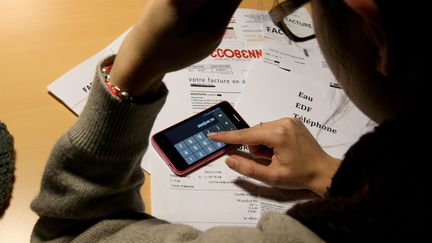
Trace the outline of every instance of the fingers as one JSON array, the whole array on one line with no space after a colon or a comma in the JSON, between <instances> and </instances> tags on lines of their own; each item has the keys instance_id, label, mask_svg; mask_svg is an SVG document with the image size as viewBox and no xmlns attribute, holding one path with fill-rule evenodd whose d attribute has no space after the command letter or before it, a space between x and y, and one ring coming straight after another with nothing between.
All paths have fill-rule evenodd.
<instances>
[{"instance_id":1,"label":"fingers","mask_svg":"<svg viewBox=\"0 0 432 243\"><path fill-rule=\"evenodd\" d=\"M258 145L264 145L270 148L273 148L280 138L274 134L278 133L273 126L254 126L254 127L232 131L226 131L214 133L210 133L209 136L210 139L230 144L237 144Z\"/></svg>"},{"instance_id":2,"label":"fingers","mask_svg":"<svg viewBox=\"0 0 432 243\"><path fill-rule=\"evenodd\" d=\"M256 158L261 158L269 160L271 160L272 157L274 153L273 154L273 149L271 149L265 146L259 145L255 146L248 146L249 148L249 152Z\"/></svg>"},{"instance_id":3,"label":"fingers","mask_svg":"<svg viewBox=\"0 0 432 243\"><path fill-rule=\"evenodd\" d=\"M210 139L226 143L235 144L260 145L265 145L270 148L273 148L278 145L285 140L294 133L299 130L308 130L301 121L295 118L283 118L278 120L270 122L262 123L250 128L243 129L231 131L226 131L208 134Z\"/></svg>"},{"instance_id":4,"label":"fingers","mask_svg":"<svg viewBox=\"0 0 432 243\"><path fill-rule=\"evenodd\" d=\"M244 157L233 155L226 160L226 164L232 169L237 172L248 177L261 181L270 185L274 185L274 178L278 178L277 177L274 172L270 166L263 165L252 160L248 159Z\"/></svg>"},{"instance_id":5,"label":"fingers","mask_svg":"<svg viewBox=\"0 0 432 243\"><path fill-rule=\"evenodd\" d=\"M302 130L302 122L292 118L284 118L271 122L261 123L251 128L232 131L227 131L209 134L210 139L229 144L245 144L249 146L249 152L256 157L270 159L273 155L275 150L277 150L284 146L287 146L287 141L293 141L295 134L298 129Z\"/></svg>"},{"instance_id":6,"label":"fingers","mask_svg":"<svg viewBox=\"0 0 432 243\"><path fill-rule=\"evenodd\" d=\"M226 161L226 163L231 169L236 171L241 174L254 179L262 181L268 176L268 171L267 167L247 158L235 155L231 155Z\"/></svg>"},{"instance_id":7,"label":"fingers","mask_svg":"<svg viewBox=\"0 0 432 243\"><path fill-rule=\"evenodd\" d=\"M232 131L225 131L214 133L210 133L208 136L210 139L226 143L233 144L243 144L254 145L258 145L261 143L257 142L258 137L257 136L260 132L255 129L251 128L246 128L248 129L244 129Z\"/></svg>"}]
</instances>

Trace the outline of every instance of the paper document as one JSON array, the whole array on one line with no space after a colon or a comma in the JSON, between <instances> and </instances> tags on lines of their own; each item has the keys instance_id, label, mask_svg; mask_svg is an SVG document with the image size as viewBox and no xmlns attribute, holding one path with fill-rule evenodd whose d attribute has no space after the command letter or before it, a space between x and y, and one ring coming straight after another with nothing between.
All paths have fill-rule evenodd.
<instances>
[{"instance_id":1,"label":"paper document","mask_svg":"<svg viewBox=\"0 0 432 243\"><path fill-rule=\"evenodd\" d=\"M167 219L171 222L188 224L203 230L216 226L255 226L261 216L268 211L284 212L300 200L305 200L312 195L306 194L298 196L298 192L281 190L269 187L261 183L238 174L227 167L224 161L226 157L222 157L186 177L179 177L173 174L165 163L158 155L154 154L154 158L151 188L152 194L152 214L158 218Z\"/></svg>"},{"instance_id":2,"label":"paper document","mask_svg":"<svg viewBox=\"0 0 432 243\"><path fill-rule=\"evenodd\" d=\"M322 147L330 154L341 159L350 146L357 141L360 136L371 129L375 124L351 103L341 89L336 89L332 87L325 81L298 75L266 63L259 62L252 64L247 81L248 85L245 88L236 108L246 121L252 125L287 117L296 117L303 121Z\"/></svg>"}]
</instances>

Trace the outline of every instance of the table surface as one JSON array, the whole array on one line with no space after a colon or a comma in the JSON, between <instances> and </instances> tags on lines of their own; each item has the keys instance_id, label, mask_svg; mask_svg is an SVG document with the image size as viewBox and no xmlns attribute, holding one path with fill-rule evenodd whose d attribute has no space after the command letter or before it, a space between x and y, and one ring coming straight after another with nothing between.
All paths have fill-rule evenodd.
<instances>
[{"instance_id":1,"label":"table surface","mask_svg":"<svg viewBox=\"0 0 432 243\"><path fill-rule=\"evenodd\" d=\"M0 220L0 242L29 242L31 231L37 219L37 215L30 210L29 205L38 192L41 178L47 158L54 143L77 119L75 115L48 94L47 87L50 83L75 66L96 53L113 41L119 35L132 26L146 5L147 0L128 0L118 1L94 0L90 1L80 0L0 0L0 67L1 73L0 120L5 123L15 139L16 161L15 183L10 206ZM270 8L273 1L265 0L244 0L240 7L266 9ZM149 179L141 190L145 199L148 211L150 211L150 190Z\"/></svg>"}]
</instances>

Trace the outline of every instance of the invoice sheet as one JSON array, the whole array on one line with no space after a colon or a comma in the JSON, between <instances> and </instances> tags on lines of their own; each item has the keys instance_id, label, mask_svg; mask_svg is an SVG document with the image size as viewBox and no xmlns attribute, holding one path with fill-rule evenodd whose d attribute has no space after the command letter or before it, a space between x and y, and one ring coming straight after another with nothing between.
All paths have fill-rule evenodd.
<instances>
[{"instance_id":1,"label":"invoice sheet","mask_svg":"<svg viewBox=\"0 0 432 243\"><path fill-rule=\"evenodd\" d=\"M272 45L264 44L263 47L263 61L268 64L273 65L280 68L290 72L305 76L310 76L312 72L309 58L302 53L296 46L291 44L279 45Z\"/></svg>"},{"instance_id":2,"label":"invoice sheet","mask_svg":"<svg viewBox=\"0 0 432 243\"><path fill-rule=\"evenodd\" d=\"M303 122L324 149L330 154L341 159L350 146L357 141L360 136L371 129L375 124L369 119L349 101L342 89L336 89L332 87L326 82L319 81L313 78L302 76L296 74L263 62L257 62L251 65L248 78L248 84L245 88L236 108L246 121L251 125L274 120L286 117L297 117Z\"/></svg>"},{"instance_id":3,"label":"invoice sheet","mask_svg":"<svg viewBox=\"0 0 432 243\"><path fill-rule=\"evenodd\" d=\"M308 64L311 70L310 75L314 79L323 81L327 83L330 87L342 89L340 85L335 78L330 69L319 47L319 45L316 39L313 39L305 42L292 43L299 49L303 51L308 58Z\"/></svg>"},{"instance_id":4,"label":"invoice sheet","mask_svg":"<svg viewBox=\"0 0 432 243\"><path fill-rule=\"evenodd\" d=\"M161 157L155 154L153 157L151 183L152 198L152 215L171 222L187 224L203 230L216 226L255 226L262 215L269 211L284 212L300 201L307 200L313 196L309 193L282 190L269 187L257 181L245 177L231 170L225 163L225 155L185 177L179 177L172 173Z\"/></svg>"},{"instance_id":5,"label":"invoice sheet","mask_svg":"<svg viewBox=\"0 0 432 243\"><path fill-rule=\"evenodd\" d=\"M224 38L224 42L231 41L237 41L253 43L254 42L260 42L264 41L264 32L263 23L269 19L268 12L263 10L247 9L241 8L237 9L230 22L226 31Z\"/></svg>"},{"instance_id":6,"label":"invoice sheet","mask_svg":"<svg viewBox=\"0 0 432 243\"><path fill-rule=\"evenodd\" d=\"M243 87L246 85L246 81L241 69L233 64L226 63L226 64L221 63L217 64L201 64L193 65L181 71L186 75L186 80L180 80L178 81L187 83L189 87L190 103L193 113L197 113L213 105L225 100L229 102L233 105L236 104L241 95Z\"/></svg>"}]
</instances>

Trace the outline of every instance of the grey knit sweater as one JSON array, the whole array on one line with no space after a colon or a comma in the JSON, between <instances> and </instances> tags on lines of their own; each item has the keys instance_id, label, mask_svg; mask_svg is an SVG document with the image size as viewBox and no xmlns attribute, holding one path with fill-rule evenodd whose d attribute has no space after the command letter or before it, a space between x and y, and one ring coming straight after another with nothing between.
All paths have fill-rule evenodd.
<instances>
[{"instance_id":1,"label":"grey knit sweater","mask_svg":"<svg viewBox=\"0 0 432 243\"><path fill-rule=\"evenodd\" d=\"M203 232L186 225L172 224L143 213L144 207L139 190L145 180L139 163L148 144L149 132L160 109L163 105L168 92L164 85L161 89L159 95L139 104L121 102L109 92L103 82L100 67L112 61L113 57L103 60L99 66L87 104L75 125L59 139L52 151L43 176L40 193L32 203L31 207L40 217L34 228L32 235L32 242L99 242L242 242L323 242L320 238L293 218L284 214L272 213L263 216L256 227L216 227Z\"/></svg>"}]
</instances>

